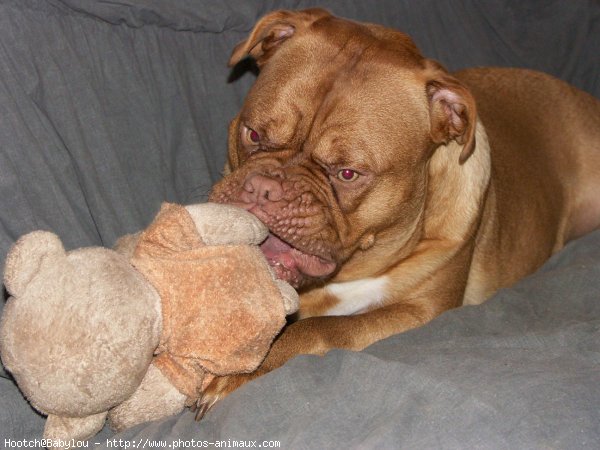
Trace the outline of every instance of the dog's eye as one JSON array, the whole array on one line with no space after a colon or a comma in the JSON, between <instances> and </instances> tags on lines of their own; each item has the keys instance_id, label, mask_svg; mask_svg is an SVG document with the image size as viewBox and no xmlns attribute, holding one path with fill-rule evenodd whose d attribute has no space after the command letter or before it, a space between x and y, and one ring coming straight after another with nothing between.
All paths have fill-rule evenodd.
<instances>
[{"instance_id":1,"label":"dog's eye","mask_svg":"<svg viewBox=\"0 0 600 450\"><path fill-rule=\"evenodd\" d=\"M260 139L260 137L258 133L254 130L250 129L249 132L249 139L254 143L259 143Z\"/></svg>"},{"instance_id":2,"label":"dog's eye","mask_svg":"<svg viewBox=\"0 0 600 450\"><path fill-rule=\"evenodd\" d=\"M355 181L359 176L359 174L355 171L351 169L342 169L338 171L337 176L338 179L342 181L347 182Z\"/></svg>"},{"instance_id":3,"label":"dog's eye","mask_svg":"<svg viewBox=\"0 0 600 450\"><path fill-rule=\"evenodd\" d=\"M242 130L242 143L247 146L256 146L260 144L260 135L258 132L251 128L244 126Z\"/></svg>"}]
</instances>

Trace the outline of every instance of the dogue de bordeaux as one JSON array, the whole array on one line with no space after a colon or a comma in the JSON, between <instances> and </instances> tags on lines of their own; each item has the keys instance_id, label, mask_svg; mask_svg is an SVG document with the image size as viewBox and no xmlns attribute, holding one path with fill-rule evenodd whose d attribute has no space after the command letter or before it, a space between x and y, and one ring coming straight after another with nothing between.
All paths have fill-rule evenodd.
<instances>
[{"instance_id":1,"label":"dogue de bordeaux","mask_svg":"<svg viewBox=\"0 0 600 450\"><path fill-rule=\"evenodd\" d=\"M532 272L567 242L600 226L600 101L544 73L508 68L477 68L451 74L438 63L423 57L411 39L404 33L377 25L340 19L319 8L301 11L275 11L258 21L248 38L232 50L231 66L249 56L255 59L260 73L230 127L227 175L214 187L209 200L238 205L252 212L270 228L271 233L261 248L278 275L300 290L302 304L296 321L287 326L256 373L214 379L197 406L199 419L215 402L248 380L277 367L297 354L323 354L333 348L362 349L375 341L421 325L450 308L481 303L499 289Z\"/></svg>"}]
</instances>

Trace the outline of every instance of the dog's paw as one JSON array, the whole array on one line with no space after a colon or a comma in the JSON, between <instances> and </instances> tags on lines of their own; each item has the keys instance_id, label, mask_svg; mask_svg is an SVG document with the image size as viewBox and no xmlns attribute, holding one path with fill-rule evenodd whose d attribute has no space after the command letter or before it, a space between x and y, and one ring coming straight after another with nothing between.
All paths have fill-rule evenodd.
<instances>
[{"instance_id":1,"label":"dog's paw","mask_svg":"<svg viewBox=\"0 0 600 450\"><path fill-rule=\"evenodd\" d=\"M200 421L212 407L236 389L260 375L260 373L254 372L249 374L239 374L220 377L215 377L204 390L201 396L191 410L196 412L195 420Z\"/></svg>"}]
</instances>

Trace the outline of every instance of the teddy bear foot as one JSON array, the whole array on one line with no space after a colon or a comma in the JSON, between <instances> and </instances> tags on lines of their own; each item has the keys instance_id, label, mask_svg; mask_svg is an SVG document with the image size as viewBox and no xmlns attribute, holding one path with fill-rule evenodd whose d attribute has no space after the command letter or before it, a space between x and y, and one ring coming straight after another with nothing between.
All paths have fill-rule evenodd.
<instances>
[{"instance_id":1,"label":"teddy bear foot","mask_svg":"<svg viewBox=\"0 0 600 450\"><path fill-rule=\"evenodd\" d=\"M156 366L150 365L146 374L140 385L133 395L127 400L111 410L108 417L111 427L117 431L121 431L143 422L154 420L167 416L176 414L182 411L184 407L186 396L178 391L168 380Z\"/></svg>"},{"instance_id":2,"label":"teddy bear foot","mask_svg":"<svg viewBox=\"0 0 600 450\"><path fill-rule=\"evenodd\" d=\"M69 418L50 414L46 422L44 430L44 437L47 441L47 448L53 450L62 450L70 447L72 442L85 441L96 434L103 428L107 414L106 412L96 414L81 418Z\"/></svg>"}]
</instances>

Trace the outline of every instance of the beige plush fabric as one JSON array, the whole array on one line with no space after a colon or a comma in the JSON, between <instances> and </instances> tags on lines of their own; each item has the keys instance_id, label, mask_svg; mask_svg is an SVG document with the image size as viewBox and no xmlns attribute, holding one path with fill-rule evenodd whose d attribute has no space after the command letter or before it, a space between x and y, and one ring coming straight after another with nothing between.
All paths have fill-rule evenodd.
<instances>
[{"instance_id":1,"label":"beige plush fabric","mask_svg":"<svg viewBox=\"0 0 600 450\"><path fill-rule=\"evenodd\" d=\"M97 414L83 417L74 417L74 418L49 415L45 425L43 437L48 440L48 450L70 450L68 445L64 446L59 444L67 442L71 439L75 441L83 441L96 434L103 428L107 414L105 411ZM65 437L69 437L68 441Z\"/></svg>"},{"instance_id":2,"label":"beige plush fabric","mask_svg":"<svg viewBox=\"0 0 600 450\"><path fill-rule=\"evenodd\" d=\"M84 248L66 252L58 236L44 231L33 232L19 239L7 257L4 282L11 296L4 310L0 325L0 351L4 365L14 376L22 391L34 407L48 415L44 436L64 440L89 438L101 428L107 415L112 425L120 430L144 421L157 419L177 412L198 398L203 387L215 376L254 370L265 356L273 339L285 323L285 316L298 308L298 296L290 286L276 279L257 245L269 232L253 215L233 206L205 204L186 207L166 203L153 223L143 232L123 238L115 251L103 248Z\"/></svg>"},{"instance_id":3,"label":"beige plush fabric","mask_svg":"<svg viewBox=\"0 0 600 450\"><path fill-rule=\"evenodd\" d=\"M4 282L11 296L5 307L0 327L0 350L3 363L16 379L20 388L34 407L44 413L72 417L80 417L101 413L130 397L144 377L159 339L161 327L160 300L155 290L130 264L125 258L113 251L103 248L86 248L66 252L58 236L44 231L37 231L26 235L17 241L7 258Z\"/></svg>"},{"instance_id":4,"label":"beige plush fabric","mask_svg":"<svg viewBox=\"0 0 600 450\"><path fill-rule=\"evenodd\" d=\"M117 431L121 431L125 429L141 423L181 412L185 403L186 396L179 391L154 364L150 366L140 386L132 396L119 405L109 411L108 417L111 427Z\"/></svg>"},{"instance_id":5,"label":"beige plush fabric","mask_svg":"<svg viewBox=\"0 0 600 450\"><path fill-rule=\"evenodd\" d=\"M150 281L162 299L163 331L154 363L181 392L190 397L197 397L205 379L205 369L215 375L252 371L260 364L273 339L285 323L285 312L282 296L259 249L246 245L230 245L208 246L202 241L195 224L185 207L165 203L156 219L141 235L131 263Z\"/></svg>"}]
</instances>

